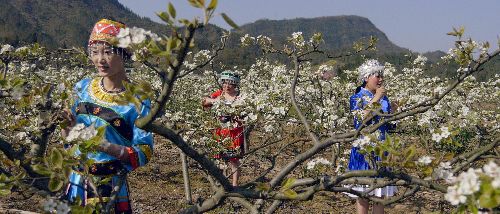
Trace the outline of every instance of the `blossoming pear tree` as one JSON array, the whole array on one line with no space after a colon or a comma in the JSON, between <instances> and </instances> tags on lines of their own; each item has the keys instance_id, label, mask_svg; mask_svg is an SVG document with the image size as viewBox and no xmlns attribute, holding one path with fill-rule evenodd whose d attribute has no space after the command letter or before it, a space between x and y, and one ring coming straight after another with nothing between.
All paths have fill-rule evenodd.
<instances>
[{"instance_id":1,"label":"blossoming pear tree","mask_svg":"<svg viewBox=\"0 0 500 214\"><path fill-rule=\"evenodd\" d=\"M399 69L389 63L384 63L387 94L398 106L394 113L384 114L376 103L365 109L370 111L360 128L352 129L352 118L360 112L350 112L348 99L356 87L357 70L351 68L335 69L340 59L362 54L375 48L376 38L369 38L354 44L352 52L336 54L322 49L322 34L317 33L308 38L300 32L292 33L283 46L277 47L270 38L264 35L246 35L240 38L241 48L258 47L264 54L252 66L231 68L241 75L240 99L229 106L216 102L210 111L204 110L199 101L218 87L217 71L229 68L214 62L232 34L227 32L213 49L192 52L194 34L206 25L214 14L218 1L189 0L191 5L202 10L204 15L202 20L177 19L175 8L169 3L168 11L157 14L171 30L171 34L159 36L149 31L134 27L121 32L116 45L133 51L134 68L130 75L135 84L128 84L122 102L135 104L140 109L140 100L146 98L153 100L151 113L137 121L136 125L169 141L204 170L213 192L181 212L188 213L206 212L221 206L229 200L239 203L251 213L272 213L289 201L314 200L313 196L319 192L345 192L385 205L397 203L422 191L431 191L441 196L460 212L493 212L500 205L499 126L500 95L498 91L500 80L498 74L484 83L476 81L473 75L483 70L486 64L500 53L500 49L490 50L490 45L463 38L464 28L454 30L448 34L456 37L455 47L439 63L456 63L459 67L454 78L430 77L424 73L430 66L425 57L409 55L404 68ZM67 126L59 115L62 109L71 105L71 86L77 81L93 72L83 49L50 51L36 45L18 48L2 44L0 55L3 70L0 82L0 114L4 117L0 122L0 194L7 195L16 188L39 194L41 189L48 195L59 194L72 167L87 167L92 163L85 158L103 139L103 130L79 125L73 127L67 138L61 138L59 132ZM221 124L217 118L226 114L237 115L247 128L247 150L241 158L242 166L254 161L260 162L259 167L247 173L251 177L238 187L233 187L212 156L226 150L224 143L230 139L215 139L212 131L223 126L234 126L238 124ZM369 170L345 171L351 145L359 146L363 153L381 156L381 163ZM78 212L91 213L95 210L106 212L107 207L69 205L49 199L44 211ZM373 189L390 185L400 187L400 192L393 198L376 198L365 192L353 191L349 186L365 185ZM396 123L398 129L383 141L378 141L378 128L385 123ZM377 115L384 118L374 125L366 122ZM280 55L284 61L272 60L265 55ZM312 58L326 59L323 63L312 63ZM238 27L223 13L223 18L234 27ZM101 181L93 180L94 185Z\"/></svg>"}]
</instances>

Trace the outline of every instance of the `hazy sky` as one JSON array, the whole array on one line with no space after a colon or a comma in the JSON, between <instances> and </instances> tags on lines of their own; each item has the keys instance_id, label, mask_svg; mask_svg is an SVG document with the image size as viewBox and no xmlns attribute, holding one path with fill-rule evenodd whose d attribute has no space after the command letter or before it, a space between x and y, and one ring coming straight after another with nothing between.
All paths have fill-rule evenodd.
<instances>
[{"instance_id":1,"label":"hazy sky","mask_svg":"<svg viewBox=\"0 0 500 214\"><path fill-rule=\"evenodd\" d=\"M445 35L454 27L464 26L467 35L478 41L489 41L492 47L497 47L497 42L500 35L500 0L357 0L311 0L307 1L301 0L218 0L219 4L216 13L226 12L238 25L249 23L264 18L273 20L290 19L301 17L308 18L324 16L351 15L356 15L369 18L381 31L385 32L389 39L397 45L403 47L420 52L439 50L446 51L453 46L453 37ZM123 4L139 15L149 17L160 23L160 19L156 17L155 12L166 11L168 0L118 0ZM187 0L171 0L177 11L177 17L188 18L202 15L201 11L190 6ZM227 29L229 28L218 14L211 23Z\"/></svg>"}]
</instances>

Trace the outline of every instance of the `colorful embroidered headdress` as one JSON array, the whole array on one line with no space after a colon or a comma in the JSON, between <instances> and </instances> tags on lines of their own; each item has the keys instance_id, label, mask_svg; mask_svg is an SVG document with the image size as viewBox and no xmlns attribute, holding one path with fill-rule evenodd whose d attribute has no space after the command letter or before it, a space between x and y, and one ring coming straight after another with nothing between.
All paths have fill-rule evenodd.
<instances>
[{"instance_id":1,"label":"colorful embroidered headdress","mask_svg":"<svg viewBox=\"0 0 500 214\"><path fill-rule=\"evenodd\" d=\"M120 31L127 27L122 23L118 22L107 19L101 19L101 20L97 22L94 26L91 34L89 40L89 46L95 43L100 42L105 42L111 45L113 45L117 44L117 40L116 38Z\"/></svg>"}]
</instances>

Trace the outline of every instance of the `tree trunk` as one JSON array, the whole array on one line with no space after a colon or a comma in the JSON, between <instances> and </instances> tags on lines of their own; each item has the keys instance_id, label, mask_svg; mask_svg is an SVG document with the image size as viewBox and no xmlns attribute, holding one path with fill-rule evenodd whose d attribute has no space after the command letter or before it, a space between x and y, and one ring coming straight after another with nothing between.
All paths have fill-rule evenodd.
<instances>
[{"instance_id":1,"label":"tree trunk","mask_svg":"<svg viewBox=\"0 0 500 214\"><path fill-rule=\"evenodd\" d=\"M190 180L189 176L187 159L186 155L180 150L179 149L182 165L183 175L185 192L186 198L187 203L191 204L192 202L192 198L190 184Z\"/></svg>"}]
</instances>

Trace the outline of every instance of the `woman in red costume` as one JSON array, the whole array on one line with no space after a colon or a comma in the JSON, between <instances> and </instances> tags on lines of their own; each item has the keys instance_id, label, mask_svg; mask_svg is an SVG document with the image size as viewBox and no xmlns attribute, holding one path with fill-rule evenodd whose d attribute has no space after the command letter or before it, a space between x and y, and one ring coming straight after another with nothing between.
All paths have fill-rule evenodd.
<instances>
[{"instance_id":1,"label":"woman in red costume","mask_svg":"<svg viewBox=\"0 0 500 214\"><path fill-rule=\"evenodd\" d=\"M217 159L222 159L229 162L233 175L232 186L238 186L238 180L240 175L239 162L239 158L243 154L244 134L244 128L241 122L237 116L229 115L221 115L219 118L221 124L239 124L235 127L231 126L216 129L215 132L216 137L221 140L226 138L230 138L232 144L226 149L229 151L213 156ZM240 79L238 75L231 71L223 71L220 76L220 80L222 85L222 89L217 90L208 97L204 98L202 102L203 107L206 109L210 108L214 103L220 101L227 105L232 105L239 97L239 90L238 90Z\"/></svg>"}]
</instances>

